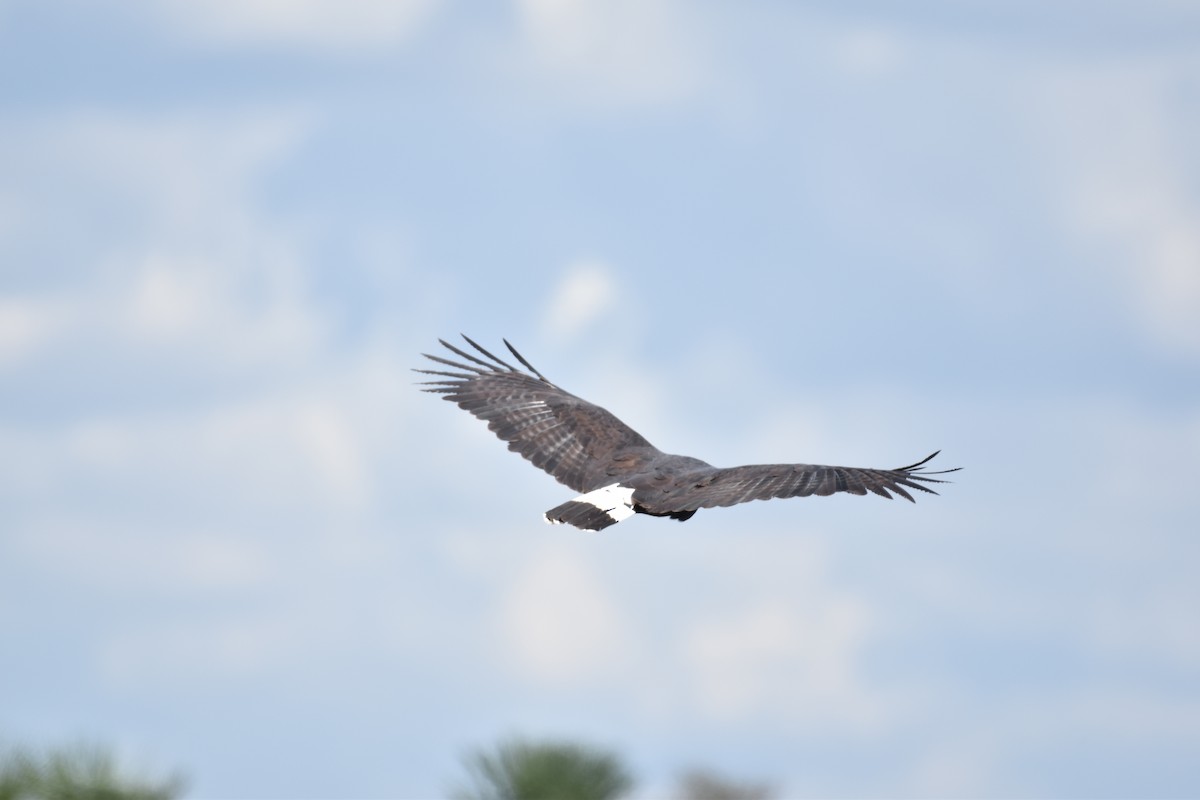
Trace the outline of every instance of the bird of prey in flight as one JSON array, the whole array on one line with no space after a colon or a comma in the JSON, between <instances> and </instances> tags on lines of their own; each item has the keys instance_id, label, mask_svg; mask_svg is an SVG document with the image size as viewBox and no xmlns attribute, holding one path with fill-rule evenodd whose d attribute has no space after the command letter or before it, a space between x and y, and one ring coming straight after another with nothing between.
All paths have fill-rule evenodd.
<instances>
[{"instance_id":1,"label":"bird of prey in flight","mask_svg":"<svg viewBox=\"0 0 1200 800\"><path fill-rule=\"evenodd\" d=\"M891 500L891 491L913 502L912 490L937 494L925 484L947 482L935 477L958 469L931 471L925 466L937 452L914 464L894 469L874 469L805 464L772 464L719 468L695 458L664 453L611 413L556 386L535 369L506 339L503 343L527 372L512 366L463 335L478 356L438 339L460 361L424 353L430 359L455 371L415 369L436 379L420 383L487 423L490 430L523 457L581 495L544 513L547 523L566 523L585 530L602 530L637 513L686 521L702 508L729 506L753 500L847 493L861 495L870 492Z\"/></svg>"}]
</instances>

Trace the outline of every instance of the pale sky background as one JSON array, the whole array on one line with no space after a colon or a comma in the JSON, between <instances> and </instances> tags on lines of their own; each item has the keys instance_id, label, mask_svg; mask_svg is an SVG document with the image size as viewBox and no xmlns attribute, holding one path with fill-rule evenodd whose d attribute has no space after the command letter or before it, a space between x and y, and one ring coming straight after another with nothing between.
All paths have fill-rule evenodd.
<instances>
[{"instance_id":1,"label":"pale sky background","mask_svg":"<svg viewBox=\"0 0 1200 800\"><path fill-rule=\"evenodd\" d=\"M837 2L225 0L0 0L0 738L38 745L96 738L137 769L186 772L190 797L436 797L455 785L461 753L511 734L574 739L616 749L638 775L638 797L662 796L687 766L775 784L781 796L1068 797L1200 796L1200 3L1159 0ZM541 514L572 494L510 453L475 419L413 386L421 352L462 331L490 347L506 336L551 380L619 414L661 448L725 465L786 460L894 468L942 447L941 464L965 468L940 496L908 502L841 496L706 510L687 523L638 517L597 535L543 524Z\"/></svg>"}]
</instances>

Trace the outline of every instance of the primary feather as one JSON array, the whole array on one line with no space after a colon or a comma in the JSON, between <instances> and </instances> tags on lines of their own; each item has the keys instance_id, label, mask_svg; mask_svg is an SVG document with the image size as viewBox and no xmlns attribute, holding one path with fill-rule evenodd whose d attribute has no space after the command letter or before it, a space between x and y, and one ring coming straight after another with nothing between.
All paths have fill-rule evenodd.
<instances>
[{"instance_id":1,"label":"primary feather","mask_svg":"<svg viewBox=\"0 0 1200 800\"><path fill-rule=\"evenodd\" d=\"M929 471L926 465L937 452L914 464L890 470L803 464L758 465L718 468L694 458L663 453L611 413L556 386L535 369L506 339L503 344L527 372L510 365L464 335L464 339L479 355L439 340L460 361L426 353L425 357L452 370L416 369L435 378L421 384L488 423L488 427L514 451L582 495L545 513L548 522L564 522L587 530L600 530L637 513L688 520L698 509L733 505L751 500L846 493L864 495L870 492L890 499L893 492L913 502L912 490L936 494L927 484L946 482L933 476L957 470Z\"/></svg>"}]
</instances>

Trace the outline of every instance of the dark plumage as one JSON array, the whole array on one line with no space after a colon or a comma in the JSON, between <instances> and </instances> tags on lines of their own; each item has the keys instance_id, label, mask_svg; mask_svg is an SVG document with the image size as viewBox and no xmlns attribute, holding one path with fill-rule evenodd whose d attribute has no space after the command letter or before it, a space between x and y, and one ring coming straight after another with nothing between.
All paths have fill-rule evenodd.
<instances>
[{"instance_id":1,"label":"dark plumage","mask_svg":"<svg viewBox=\"0 0 1200 800\"><path fill-rule=\"evenodd\" d=\"M946 482L933 476L957 470L930 471L924 467L938 452L914 464L892 470L801 464L751 465L720 469L692 457L664 454L611 413L569 393L548 381L505 339L505 346L528 372L513 367L464 335L464 340L484 358L438 340L462 361L426 354L426 358L455 370L414 370L437 378L422 384L479 418L514 451L582 495L545 513L547 522L570 524L586 530L600 530L637 513L688 520L698 509L733 505L751 500L846 493L864 495L870 492L890 499L893 492L913 502L912 490L937 494L925 484Z\"/></svg>"}]
</instances>

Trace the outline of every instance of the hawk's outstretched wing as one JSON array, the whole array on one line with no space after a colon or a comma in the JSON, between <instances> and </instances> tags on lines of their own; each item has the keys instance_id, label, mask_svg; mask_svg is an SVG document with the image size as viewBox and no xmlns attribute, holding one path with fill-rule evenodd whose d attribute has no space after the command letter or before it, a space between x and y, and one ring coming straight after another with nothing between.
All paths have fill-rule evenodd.
<instances>
[{"instance_id":1,"label":"hawk's outstretched wing","mask_svg":"<svg viewBox=\"0 0 1200 800\"><path fill-rule=\"evenodd\" d=\"M922 484L947 482L930 476L952 472L956 470L930 471L924 467L938 453L935 452L921 461L911 465L890 470L802 464L750 465L728 468L713 468L692 473L648 495L654 499L646 504L652 512L685 512L705 508L734 505L748 501L816 495L823 496L841 492L864 496L869 492L891 499L893 492L913 502L909 489L935 494L934 490Z\"/></svg>"},{"instance_id":2,"label":"hawk's outstretched wing","mask_svg":"<svg viewBox=\"0 0 1200 800\"><path fill-rule=\"evenodd\" d=\"M435 370L415 370L439 378L424 383L427 391L437 393L487 423L489 428L513 450L575 491L586 492L617 480L612 461L618 450L631 447L653 448L644 438L606 410L573 395L548 381L505 339L505 344L513 355L529 372L521 371L495 356L465 335L463 339L488 360L480 358L439 339L440 343L464 361L455 361L435 355L423 354L432 361L454 368L454 372Z\"/></svg>"}]
</instances>

